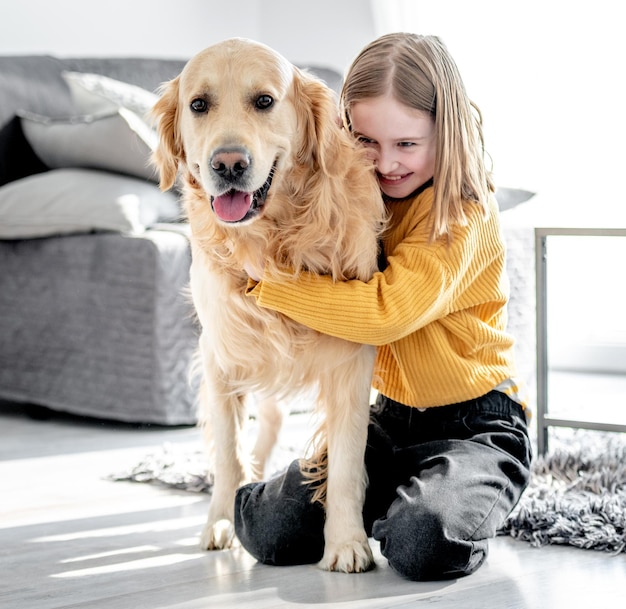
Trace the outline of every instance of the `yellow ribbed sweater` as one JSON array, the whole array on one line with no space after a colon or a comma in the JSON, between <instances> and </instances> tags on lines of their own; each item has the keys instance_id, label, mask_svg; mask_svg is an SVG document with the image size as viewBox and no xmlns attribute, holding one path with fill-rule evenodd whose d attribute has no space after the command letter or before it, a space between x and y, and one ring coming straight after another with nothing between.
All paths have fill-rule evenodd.
<instances>
[{"instance_id":1,"label":"yellow ribbed sweater","mask_svg":"<svg viewBox=\"0 0 626 609\"><path fill-rule=\"evenodd\" d=\"M433 188L429 187L411 200L390 202L391 221L383 241L388 264L384 271L375 273L368 283L356 280L335 282L329 277L304 273L294 280L275 280L265 277L258 283L250 282L248 292L262 306L278 311L303 324L324 333L351 341L378 346L374 387L388 397L409 406L426 407L456 403L482 396L515 375L512 337L505 332L508 283L504 269L505 256L495 200L491 200L487 219L478 205L466 203L467 225L453 227L451 243L440 240L430 243L428 216L432 205Z\"/></svg>"}]
</instances>

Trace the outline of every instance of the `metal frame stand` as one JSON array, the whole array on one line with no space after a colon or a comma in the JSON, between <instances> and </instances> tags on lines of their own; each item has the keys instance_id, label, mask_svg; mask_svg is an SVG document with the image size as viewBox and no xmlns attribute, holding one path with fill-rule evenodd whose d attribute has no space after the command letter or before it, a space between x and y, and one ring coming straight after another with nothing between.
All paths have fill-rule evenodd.
<instances>
[{"instance_id":1,"label":"metal frame stand","mask_svg":"<svg viewBox=\"0 0 626 609\"><path fill-rule=\"evenodd\" d=\"M626 228L551 228L537 227L535 231L536 283L537 389L537 449L539 454L544 454L548 451L549 431L550 426L560 427L579 428L601 431L626 432L626 425L605 423L589 420L564 419L551 417L548 411L548 355L547 351L548 339L547 316L547 241L549 236L575 236L626 237Z\"/></svg>"}]
</instances>

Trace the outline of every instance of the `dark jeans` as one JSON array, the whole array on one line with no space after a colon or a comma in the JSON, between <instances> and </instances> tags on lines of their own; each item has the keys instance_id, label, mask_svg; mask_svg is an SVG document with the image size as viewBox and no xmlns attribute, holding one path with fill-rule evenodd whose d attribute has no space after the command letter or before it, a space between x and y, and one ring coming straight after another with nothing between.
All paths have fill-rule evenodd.
<instances>
[{"instance_id":1,"label":"dark jeans","mask_svg":"<svg viewBox=\"0 0 626 609\"><path fill-rule=\"evenodd\" d=\"M398 573L412 580L446 579L471 574L484 562L488 551L488 539L492 538L516 504L528 483L531 455L525 417L520 406L502 393L493 391L483 397L458 404L421 410L408 407L380 395L372 409L365 460L369 480L363 513L366 532L380 542L381 552ZM235 530L242 544L260 562L278 565L306 564L320 561L324 548L324 511L320 504L310 502L311 491L302 481L298 463L294 461L285 472L266 482L249 484L238 490L235 505Z\"/></svg>"}]
</instances>

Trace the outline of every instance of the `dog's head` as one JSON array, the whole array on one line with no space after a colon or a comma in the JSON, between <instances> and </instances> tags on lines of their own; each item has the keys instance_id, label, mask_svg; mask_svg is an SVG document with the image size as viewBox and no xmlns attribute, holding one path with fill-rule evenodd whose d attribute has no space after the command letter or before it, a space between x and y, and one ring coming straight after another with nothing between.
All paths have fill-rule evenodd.
<instances>
[{"instance_id":1,"label":"dog's head","mask_svg":"<svg viewBox=\"0 0 626 609\"><path fill-rule=\"evenodd\" d=\"M161 97L153 109L159 135L159 145L153 157L161 176L161 187L166 190L173 185L179 169L187 182L205 193L218 220L225 224L247 224L264 214L271 205L272 196L287 172L298 165L332 173L338 147L331 142L336 135L336 106L332 92L318 80L300 71L279 54L264 45L244 39L231 39L208 48L191 59L178 77L163 86Z\"/></svg>"}]
</instances>

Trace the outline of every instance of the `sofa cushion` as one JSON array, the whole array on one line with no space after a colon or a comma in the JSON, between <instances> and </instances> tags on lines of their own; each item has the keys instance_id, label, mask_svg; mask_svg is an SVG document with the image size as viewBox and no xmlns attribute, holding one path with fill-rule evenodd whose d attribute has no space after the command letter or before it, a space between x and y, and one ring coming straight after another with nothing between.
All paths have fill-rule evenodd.
<instances>
[{"instance_id":1,"label":"sofa cushion","mask_svg":"<svg viewBox=\"0 0 626 609\"><path fill-rule=\"evenodd\" d=\"M39 158L50 168L70 168L77 167L101 169L125 174L157 182L158 178L157 171L150 165L150 157L156 142L156 134L139 116L125 108L119 108L112 112L99 115L74 117L66 119L52 119L31 113L21 112L22 128L28 141Z\"/></svg>"},{"instance_id":2,"label":"sofa cushion","mask_svg":"<svg viewBox=\"0 0 626 609\"><path fill-rule=\"evenodd\" d=\"M76 72L100 74L111 78L138 86L146 90L153 92L164 82L172 79L180 73L186 64L186 59L171 59L148 57L75 57L73 58L62 58L64 70Z\"/></svg>"},{"instance_id":3,"label":"sofa cushion","mask_svg":"<svg viewBox=\"0 0 626 609\"><path fill-rule=\"evenodd\" d=\"M48 168L36 154L30 145L23 132L20 118L16 116L7 123L0 130L0 186L15 180L48 170Z\"/></svg>"},{"instance_id":4,"label":"sofa cushion","mask_svg":"<svg viewBox=\"0 0 626 609\"><path fill-rule=\"evenodd\" d=\"M139 86L148 91L155 91L160 84L177 76L185 65L185 61L159 58L137 58L115 57L91 58L60 58L43 55L23 56L0 56L0 126L4 124L21 109L42 115L58 118L70 116L76 112L69 87L61 75L65 71L101 74L114 79Z\"/></svg>"},{"instance_id":5,"label":"sofa cushion","mask_svg":"<svg viewBox=\"0 0 626 609\"><path fill-rule=\"evenodd\" d=\"M52 117L69 116L73 111L73 104L69 89L59 74L65 68L62 60L47 56L0 56L0 125L3 125L15 115L18 110L24 110Z\"/></svg>"},{"instance_id":6,"label":"sofa cushion","mask_svg":"<svg viewBox=\"0 0 626 609\"><path fill-rule=\"evenodd\" d=\"M180 212L175 194L161 192L155 184L138 179L102 171L82 169L56 169L9 183L0 188L0 239L19 239L88 232L99 230L136 234L160 221L174 220Z\"/></svg>"},{"instance_id":7,"label":"sofa cushion","mask_svg":"<svg viewBox=\"0 0 626 609\"><path fill-rule=\"evenodd\" d=\"M121 107L128 109L141 117L145 117L158 99L158 95L140 87L105 76L99 74L65 71L62 75L69 87L76 107L82 114L90 114L114 111Z\"/></svg>"}]
</instances>

